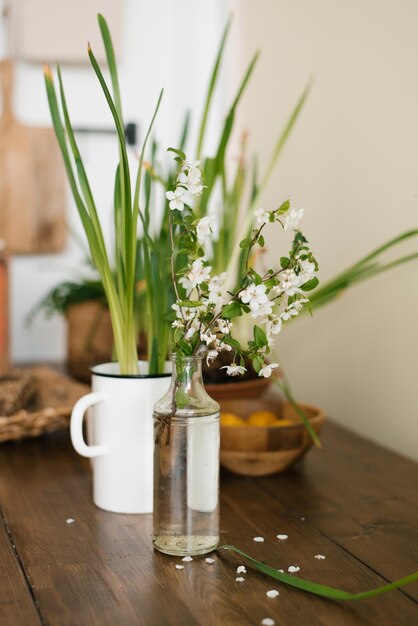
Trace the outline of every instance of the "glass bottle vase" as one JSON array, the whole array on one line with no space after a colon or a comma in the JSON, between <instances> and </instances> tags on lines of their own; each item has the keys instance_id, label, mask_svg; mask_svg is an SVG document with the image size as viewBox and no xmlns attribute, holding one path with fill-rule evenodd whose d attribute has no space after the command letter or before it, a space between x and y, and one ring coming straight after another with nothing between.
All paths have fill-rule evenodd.
<instances>
[{"instance_id":1,"label":"glass bottle vase","mask_svg":"<svg viewBox=\"0 0 418 626\"><path fill-rule=\"evenodd\" d=\"M180 355L172 355L172 378L169 390L154 406L154 493L153 544L156 549L167 554L182 556L204 554L216 548L219 540L219 405L206 393L202 378L202 356L187 357Z\"/></svg>"}]
</instances>

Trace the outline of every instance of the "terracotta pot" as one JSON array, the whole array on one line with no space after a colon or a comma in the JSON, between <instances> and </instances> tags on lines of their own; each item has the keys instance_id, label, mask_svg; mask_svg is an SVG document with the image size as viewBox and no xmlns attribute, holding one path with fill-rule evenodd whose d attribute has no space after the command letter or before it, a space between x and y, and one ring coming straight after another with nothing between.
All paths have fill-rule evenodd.
<instances>
[{"instance_id":1,"label":"terracotta pot","mask_svg":"<svg viewBox=\"0 0 418 626\"><path fill-rule=\"evenodd\" d=\"M103 304L97 301L89 301L70 306L66 311L67 327L67 344L68 350L67 359L68 371L76 379L85 382L90 382L91 377L90 368L94 364L112 361L113 336L109 311Z\"/></svg>"},{"instance_id":2,"label":"terracotta pot","mask_svg":"<svg viewBox=\"0 0 418 626\"><path fill-rule=\"evenodd\" d=\"M277 397L260 400L225 400L220 402L222 412L228 412L233 413L245 420L255 411L270 411L276 414L278 420L283 419L289 420L293 423L285 425L255 426L250 425L232 426L221 425L221 464L234 473L242 475L257 476L264 476L284 471L302 457L312 445L312 440L300 419L291 405ZM314 406L300 403L300 406L310 421L316 433L319 434L324 424L325 416L321 410Z\"/></svg>"}]
</instances>

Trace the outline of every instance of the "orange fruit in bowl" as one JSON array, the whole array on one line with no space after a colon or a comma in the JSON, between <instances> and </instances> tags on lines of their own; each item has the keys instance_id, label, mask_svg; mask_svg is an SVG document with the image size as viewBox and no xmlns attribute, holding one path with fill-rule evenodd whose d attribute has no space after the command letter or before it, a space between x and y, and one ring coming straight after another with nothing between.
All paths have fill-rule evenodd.
<instances>
[{"instance_id":1,"label":"orange fruit in bowl","mask_svg":"<svg viewBox=\"0 0 418 626\"><path fill-rule=\"evenodd\" d=\"M250 414L247 421L248 425L255 426L260 426L264 427L272 425L278 419L276 414L271 411L265 410L257 411Z\"/></svg>"},{"instance_id":2,"label":"orange fruit in bowl","mask_svg":"<svg viewBox=\"0 0 418 626\"><path fill-rule=\"evenodd\" d=\"M230 412L222 412L220 416L220 422L222 426L241 426L245 425L245 421L242 418L235 414Z\"/></svg>"}]
</instances>

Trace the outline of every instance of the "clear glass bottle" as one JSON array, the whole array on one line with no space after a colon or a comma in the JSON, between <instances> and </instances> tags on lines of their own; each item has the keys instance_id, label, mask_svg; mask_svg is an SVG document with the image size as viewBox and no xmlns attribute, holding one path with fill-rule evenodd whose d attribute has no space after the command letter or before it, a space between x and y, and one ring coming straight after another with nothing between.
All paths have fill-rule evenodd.
<instances>
[{"instance_id":1,"label":"clear glass bottle","mask_svg":"<svg viewBox=\"0 0 418 626\"><path fill-rule=\"evenodd\" d=\"M154 405L154 431L155 441L154 464L154 492L153 543L155 548L164 553L181 556L204 554L216 548L219 540L219 405L206 393L202 378L202 356L185 357L180 355L171 355L173 368L170 388L163 398Z\"/></svg>"}]
</instances>

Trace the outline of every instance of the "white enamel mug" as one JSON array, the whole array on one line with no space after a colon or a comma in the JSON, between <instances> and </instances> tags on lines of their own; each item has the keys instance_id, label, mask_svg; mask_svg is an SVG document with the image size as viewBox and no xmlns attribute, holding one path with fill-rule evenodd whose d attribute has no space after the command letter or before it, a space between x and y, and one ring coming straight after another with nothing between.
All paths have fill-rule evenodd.
<instances>
[{"instance_id":1,"label":"white enamel mug","mask_svg":"<svg viewBox=\"0 0 418 626\"><path fill-rule=\"evenodd\" d=\"M140 375L120 376L118 363L106 363L92 367L92 392L80 398L73 408L71 419L71 438L73 446L80 455L92 459L93 479L93 501L99 507L109 511L123 513L151 513L153 508L153 453L154 449L153 428L153 405L168 390L170 379L170 363L166 365L166 373L158 375L147 375L148 362L139 360ZM90 408L88 420L88 444L84 441L83 430L83 419Z\"/></svg>"}]
</instances>

